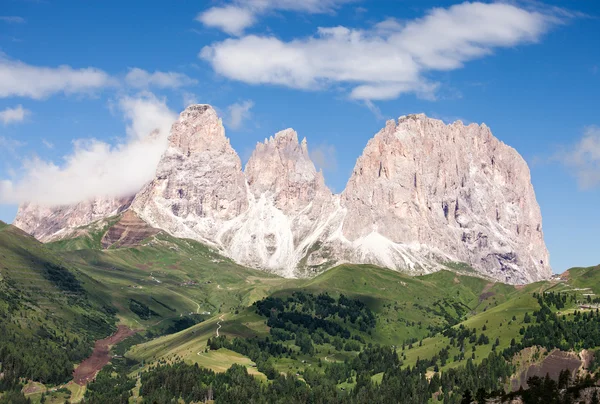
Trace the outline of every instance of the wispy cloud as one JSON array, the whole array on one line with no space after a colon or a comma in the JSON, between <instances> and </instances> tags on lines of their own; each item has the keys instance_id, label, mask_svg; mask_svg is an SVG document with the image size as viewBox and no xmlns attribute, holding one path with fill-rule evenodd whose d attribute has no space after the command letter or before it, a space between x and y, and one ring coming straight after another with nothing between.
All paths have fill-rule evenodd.
<instances>
[{"instance_id":1,"label":"wispy cloud","mask_svg":"<svg viewBox=\"0 0 600 404\"><path fill-rule=\"evenodd\" d=\"M25 19L19 16L0 16L0 21L7 23L12 23L21 24L26 22Z\"/></svg>"},{"instance_id":2,"label":"wispy cloud","mask_svg":"<svg viewBox=\"0 0 600 404\"><path fill-rule=\"evenodd\" d=\"M336 171L338 167L337 165L336 150L334 146L326 143L318 144L315 148L310 148L310 152L309 152L311 159L317 168L326 171L332 172Z\"/></svg>"},{"instance_id":3,"label":"wispy cloud","mask_svg":"<svg viewBox=\"0 0 600 404\"><path fill-rule=\"evenodd\" d=\"M300 1L296 0L238 0L224 6L212 7L204 11L197 15L196 20L208 27L219 29L228 34L237 36L242 35L245 30L255 24L258 20L260 16L272 11L290 11L315 14L332 12L342 4L357 1L355 0L304 0Z\"/></svg>"},{"instance_id":4,"label":"wispy cloud","mask_svg":"<svg viewBox=\"0 0 600 404\"><path fill-rule=\"evenodd\" d=\"M174 89L197 84L197 80L191 78L184 74L175 72L168 72L156 71L151 73L145 70L138 68L131 68L125 77L126 84L131 87L141 89L146 89L152 87L163 89L169 88Z\"/></svg>"},{"instance_id":5,"label":"wispy cloud","mask_svg":"<svg viewBox=\"0 0 600 404\"><path fill-rule=\"evenodd\" d=\"M198 100L197 96L193 93L185 91L182 95L182 100L184 108L190 105L194 104L198 104Z\"/></svg>"},{"instance_id":6,"label":"wispy cloud","mask_svg":"<svg viewBox=\"0 0 600 404\"><path fill-rule=\"evenodd\" d=\"M56 67L47 67L30 65L20 61L8 59L5 55L0 54L0 98L17 96L38 99L43 99L57 93L71 94L76 93L88 93L115 84L114 80L102 70L90 67L78 69L64 65Z\"/></svg>"},{"instance_id":7,"label":"wispy cloud","mask_svg":"<svg viewBox=\"0 0 600 404\"><path fill-rule=\"evenodd\" d=\"M235 103L227 107L228 115L227 123L230 128L237 130L241 128L244 121L248 119L251 115L250 111L254 105L254 102L251 100L246 100L246 101Z\"/></svg>"},{"instance_id":8,"label":"wispy cloud","mask_svg":"<svg viewBox=\"0 0 600 404\"><path fill-rule=\"evenodd\" d=\"M507 3L463 3L446 8L433 8L422 18L401 22L391 19L382 21L368 29L354 29L341 26L319 29L313 37L284 40L271 36L248 35L238 38L232 38L204 47L199 56L210 63L217 73L230 79L252 84L269 84L307 90L323 90L335 85L351 86L349 97L361 100L384 100L393 99L404 93L414 93L423 98L432 99L440 84L427 78L427 73L433 71L447 71L462 68L466 62L492 54L495 49L536 42L554 26L568 20L569 16L554 9L537 9L523 8Z\"/></svg>"},{"instance_id":9,"label":"wispy cloud","mask_svg":"<svg viewBox=\"0 0 600 404\"><path fill-rule=\"evenodd\" d=\"M45 147L49 149L53 149L54 148L54 144L46 139L41 139L42 143Z\"/></svg>"},{"instance_id":10,"label":"wispy cloud","mask_svg":"<svg viewBox=\"0 0 600 404\"><path fill-rule=\"evenodd\" d=\"M26 144L25 143L14 139L1 136L0 137L0 149L14 155L16 152L18 148L22 147Z\"/></svg>"},{"instance_id":11,"label":"wispy cloud","mask_svg":"<svg viewBox=\"0 0 600 404\"><path fill-rule=\"evenodd\" d=\"M22 107L22 105L19 105L13 108L7 108L0 111L0 121L5 125L13 124L24 121L27 115L28 115L32 112Z\"/></svg>"},{"instance_id":12,"label":"wispy cloud","mask_svg":"<svg viewBox=\"0 0 600 404\"><path fill-rule=\"evenodd\" d=\"M596 187L600 185L600 127L596 126L591 126L586 128L582 137L579 141L572 145L567 147L563 147L560 151L553 156L552 160L560 162L570 170L576 178L581 189L588 189Z\"/></svg>"},{"instance_id":13,"label":"wispy cloud","mask_svg":"<svg viewBox=\"0 0 600 404\"><path fill-rule=\"evenodd\" d=\"M178 116L166 106L166 100L147 92L132 97L128 95L117 100L115 107L123 116L126 122L126 136L114 145L94 139L81 139L73 141L74 149L61 163L46 161L38 157L24 159L19 178L0 181L0 203L12 203L32 202L50 205L69 204L96 197L103 196L117 197L135 193L147 182L153 178L158 162L166 147L170 126Z\"/></svg>"}]
</instances>

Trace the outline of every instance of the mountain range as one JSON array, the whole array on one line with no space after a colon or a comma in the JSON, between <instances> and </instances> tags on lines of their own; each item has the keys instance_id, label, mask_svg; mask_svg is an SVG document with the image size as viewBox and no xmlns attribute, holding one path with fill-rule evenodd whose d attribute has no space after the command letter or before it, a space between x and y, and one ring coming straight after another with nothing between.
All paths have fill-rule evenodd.
<instances>
[{"instance_id":1,"label":"mountain range","mask_svg":"<svg viewBox=\"0 0 600 404\"><path fill-rule=\"evenodd\" d=\"M33 203L20 205L14 224L43 242L56 241L85 231L85 225L128 211L129 222L164 231L176 237L193 239L206 244L239 263L290 278L311 276L342 263L374 264L414 275L421 275L449 268L475 272L479 276L512 284L528 283L549 278L552 274L543 235L541 214L530 179L528 166L518 152L495 138L485 124L444 123L421 114L404 116L390 121L369 141L357 162L345 189L337 195L332 192L310 158L306 139L300 141L295 130L286 129L258 144L244 168L240 158L231 145L216 111L210 105L192 105L183 111L172 127L167 148L158 165L154 179L133 195L103 197L69 206L45 206ZM124 224L116 239L128 230Z\"/></svg>"}]
</instances>

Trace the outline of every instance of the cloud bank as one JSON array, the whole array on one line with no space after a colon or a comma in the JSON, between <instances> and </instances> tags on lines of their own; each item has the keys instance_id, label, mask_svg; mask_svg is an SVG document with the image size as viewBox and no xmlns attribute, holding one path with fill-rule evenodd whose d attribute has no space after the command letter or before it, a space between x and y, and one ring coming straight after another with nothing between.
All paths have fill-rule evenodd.
<instances>
[{"instance_id":1,"label":"cloud bank","mask_svg":"<svg viewBox=\"0 0 600 404\"><path fill-rule=\"evenodd\" d=\"M133 97L127 96L119 99L116 108L122 113L127 124L126 131L127 136L114 146L95 139L80 139L75 141L72 153L64 157L64 162L60 165L35 157L24 161L20 177L16 179L0 181L0 203L15 204L27 201L47 205L59 205L70 204L101 196L117 197L130 195L140 190L142 186L153 178L157 164L166 147L168 134L172 123L177 119L177 115L167 107L165 99L160 99L150 93L144 93Z\"/></svg>"},{"instance_id":2,"label":"cloud bank","mask_svg":"<svg viewBox=\"0 0 600 404\"><path fill-rule=\"evenodd\" d=\"M428 72L454 70L462 67L466 62L489 55L499 48L507 48L537 41L554 26L568 17L564 12L533 10L506 3L471 3L467 2L447 8L436 8L429 11L425 17L405 22L389 19L381 22L368 29L353 29L342 26L319 28L314 36L286 41L273 36L249 35L238 38L231 38L204 47L198 56L208 62L217 73L230 79L251 84L271 84L306 90L321 90L337 85L351 87L350 97L359 100L382 100L393 99L404 93L413 93L425 98L433 98L439 84L427 78ZM308 2L307 9L322 10L315 2ZM266 2L288 4L292 2Z\"/></svg>"}]
</instances>

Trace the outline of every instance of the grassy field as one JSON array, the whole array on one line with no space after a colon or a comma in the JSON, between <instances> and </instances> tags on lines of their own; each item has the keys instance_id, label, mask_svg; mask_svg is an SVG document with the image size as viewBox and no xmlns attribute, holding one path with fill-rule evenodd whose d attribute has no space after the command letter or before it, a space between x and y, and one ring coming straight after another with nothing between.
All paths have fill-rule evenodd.
<instances>
[{"instance_id":1,"label":"grassy field","mask_svg":"<svg viewBox=\"0 0 600 404\"><path fill-rule=\"evenodd\" d=\"M367 265L344 265L328 271L311 280L292 280L278 283L272 290L272 295L284 297L296 291L310 292L316 294L326 292L333 296L342 294L356 298L366 303L377 315L377 327L370 335L362 335L366 340L375 343L400 346L409 338L423 338L430 333L428 327L446 326L448 321L473 321L473 325L485 320L485 313L501 312L509 307L510 297L521 293L512 286L490 283L479 278L444 271L421 277L410 277L397 272ZM267 336L269 331L265 324L265 318L257 315L250 309L231 309L225 315L220 315L179 333L162 337L134 347L127 353L128 357L148 364L158 360L170 360L181 359L218 370L210 354L198 353L205 351L208 338L216 335L217 321L221 323L220 334L230 337L249 338L255 336ZM315 355L311 357L298 356L298 360L278 359L274 365L277 371L297 373L309 366L318 366L319 361L342 361L356 354L351 352L338 352L329 344L317 347ZM414 363L417 357L422 358L436 354L444 339L426 338L422 347L407 351L407 363ZM514 315L513 310L504 312L502 318ZM237 362L244 364L247 359L236 358Z\"/></svg>"},{"instance_id":2,"label":"grassy field","mask_svg":"<svg viewBox=\"0 0 600 404\"><path fill-rule=\"evenodd\" d=\"M153 237L142 246L130 248L103 250L84 250L66 251L61 254L67 261L98 282L98 290L108 295L111 302L117 309L121 321L135 328L143 329L162 321L191 313L203 314L209 317L217 313L240 309L265 296L290 281L261 271L248 269L234 263L201 244L191 240L177 239L163 234ZM143 303L155 313L146 319L141 318L130 310L131 299Z\"/></svg>"}]
</instances>

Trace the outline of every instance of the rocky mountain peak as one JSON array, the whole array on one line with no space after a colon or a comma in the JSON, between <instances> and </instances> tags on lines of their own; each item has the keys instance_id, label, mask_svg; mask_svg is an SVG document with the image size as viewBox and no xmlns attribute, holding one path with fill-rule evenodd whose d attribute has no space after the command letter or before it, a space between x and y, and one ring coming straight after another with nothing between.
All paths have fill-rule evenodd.
<instances>
[{"instance_id":1,"label":"rocky mountain peak","mask_svg":"<svg viewBox=\"0 0 600 404\"><path fill-rule=\"evenodd\" d=\"M376 233L392 243L386 250L390 263L397 259L406 267L428 271L432 262L463 261L505 282L520 283L543 279L551 274L541 228L541 215L530 180L529 170L526 163L518 153L495 138L487 126L472 124L466 126L459 121L446 126L442 121L420 114L401 117L397 123L391 121L370 141L359 159L342 197L342 202L352 219L344 222L342 234L351 241L361 241ZM413 245L409 250L398 246Z\"/></svg>"},{"instance_id":2,"label":"rocky mountain peak","mask_svg":"<svg viewBox=\"0 0 600 404\"><path fill-rule=\"evenodd\" d=\"M158 165L155 178L131 200L97 200L68 207L48 208L23 205L14 224L44 240L54 239L67 229L120 212L128 206L138 215L129 217L106 238L105 242L126 245L154 229L164 230L175 236L193 238L214 246L239 263L276 272L285 276L304 276L345 262L374 264L414 274L423 274L447 268L446 263L466 262L484 276L510 283L525 283L547 278L551 275L542 229L541 215L530 180L528 165L517 152L494 137L487 125L465 124L459 121L450 124L419 114L407 115L390 121L369 141L357 162L345 190L339 195L333 195L311 159L306 138L300 142L294 129L285 129L257 144L243 172L240 159L225 135L223 124L212 107L200 104L189 106L172 126L168 146Z\"/></svg>"},{"instance_id":3,"label":"rocky mountain peak","mask_svg":"<svg viewBox=\"0 0 600 404\"><path fill-rule=\"evenodd\" d=\"M247 209L248 203L246 187L240 158L230 145L221 120L212 106L201 104L188 106L181 114L178 121L173 124L169 138L169 145L158 165L155 179L140 191L133 202L132 206L139 216L153 226L164 229L173 234L210 241L219 229L220 221L235 218Z\"/></svg>"},{"instance_id":4,"label":"rocky mountain peak","mask_svg":"<svg viewBox=\"0 0 600 404\"><path fill-rule=\"evenodd\" d=\"M271 195L274 199L277 207L285 212L298 210L305 206L319 193L323 192L331 194L325 185L322 173L318 172L309 155L306 139L299 143L297 133L292 129L284 129L263 143L258 143L245 168L245 174L250 189L253 194L257 198L264 194Z\"/></svg>"},{"instance_id":5,"label":"rocky mountain peak","mask_svg":"<svg viewBox=\"0 0 600 404\"><path fill-rule=\"evenodd\" d=\"M173 124L169 141L169 148L175 148L185 155L190 155L194 153L209 150L214 150L220 152L233 150L230 145L229 139L226 138L222 121L218 116L214 108L209 105L203 104L189 105L180 115L178 121Z\"/></svg>"}]
</instances>

